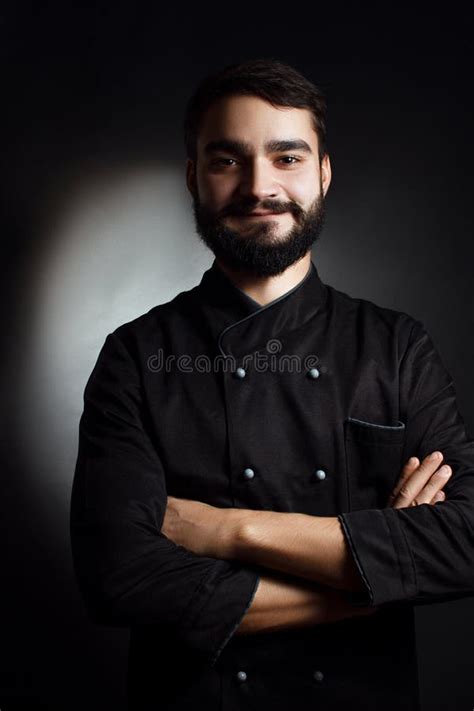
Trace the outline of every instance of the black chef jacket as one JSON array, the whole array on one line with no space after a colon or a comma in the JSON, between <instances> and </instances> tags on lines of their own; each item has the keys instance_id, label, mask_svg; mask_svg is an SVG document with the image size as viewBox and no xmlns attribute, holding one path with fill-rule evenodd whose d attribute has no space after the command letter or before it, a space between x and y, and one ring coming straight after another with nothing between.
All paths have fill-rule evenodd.
<instances>
[{"instance_id":1,"label":"black chef jacket","mask_svg":"<svg viewBox=\"0 0 474 711\"><path fill-rule=\"evenodd\" d=\"M72 550L77 577L89 615L96 623L130 628L128 683L130 709L282 710L377 709L419 709L413 606L474 595L474 448L457 407L453 383L422 324L410 316L346 294L322 282L313 261L304 279L281 297L262 307L234 285L214 262L197 286L114 330L106 338L85 389L71 507ZM346 593L355 604L379 607L372 615L297 629L241 635L234 633L250 605L264 567L197 555L160 533L168 495L203 501L215 506L303 513L313 516L338 516L365 585L365 593ZM421 458L438 448L453 471L443 503L398 509L388 507L388 497L410 455Z\"/></svg>"}]
</instances>

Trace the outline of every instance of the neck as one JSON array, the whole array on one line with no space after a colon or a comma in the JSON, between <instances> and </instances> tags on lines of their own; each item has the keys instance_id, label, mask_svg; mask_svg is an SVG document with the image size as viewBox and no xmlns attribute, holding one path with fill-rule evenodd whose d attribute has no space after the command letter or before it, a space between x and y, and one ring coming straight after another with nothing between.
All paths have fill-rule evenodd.
<instances>
[{"instance_id":1,"label":"neck","mask_svg":"<svg viewBox=\"0 0 474 711\"><path fill-rule=\"evenodd\" d=\"M224 272L234 285L240 289L262 306L267 304L285 294L303 280L308 272L311 262L311 250L309 250L305 256L300 260L289 266L285 271L278 275L269 277L261 277L250 274L246 271L233 269L229 267L218 259L216 261L220 269Z\"/></svg>"}]
</instances>

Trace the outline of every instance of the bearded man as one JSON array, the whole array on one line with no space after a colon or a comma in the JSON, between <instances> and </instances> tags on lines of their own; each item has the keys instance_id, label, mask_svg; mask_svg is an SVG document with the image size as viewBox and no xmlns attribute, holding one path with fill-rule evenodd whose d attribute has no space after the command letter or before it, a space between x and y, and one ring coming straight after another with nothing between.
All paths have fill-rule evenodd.
<instances>
[{"instance_id":1,"label":"bearded man","mask_svg":"<svg viewBox=\"0 0 474 711\"><path fill-rule=\"evenodd\" d=\"M192 197L197 233L215 257L199 284L108 334L86 387L71 507L71 537L77 577L89 615L98 623L131 628L128 686L129 709L210 709L240 710L419 709L414 617L415 606L474 594L474 449L457 406L453 383L423 325L413 317L346 294L322 282L311 253L324 224L324 202L332 177L326 142L325 101L320 89L290 66L273 59L257 59L230 66L204 79L189 101L184 124L187 155L186 182Z\"/></svg>"}]
</instances>

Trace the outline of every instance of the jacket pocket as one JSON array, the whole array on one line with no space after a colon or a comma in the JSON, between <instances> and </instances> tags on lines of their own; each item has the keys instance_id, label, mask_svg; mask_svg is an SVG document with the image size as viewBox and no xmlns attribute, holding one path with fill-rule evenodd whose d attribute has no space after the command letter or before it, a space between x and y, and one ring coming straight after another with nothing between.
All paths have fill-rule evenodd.
<instances>
[{"instance_id":1,"label":"jacket pocket","mask_svg":"<svg viewBox=\"0 0 474 711\"><path fill-rule=\"evenodd\" d=\"M390 494L394 488L401 474L402 464L401 459L405 436L405 423L399 421L394 425L386 425L369 422L349 417L344 423L344 436L348 500L349 511L374 508L387 508Z\"/></svg>"}]
</instances>

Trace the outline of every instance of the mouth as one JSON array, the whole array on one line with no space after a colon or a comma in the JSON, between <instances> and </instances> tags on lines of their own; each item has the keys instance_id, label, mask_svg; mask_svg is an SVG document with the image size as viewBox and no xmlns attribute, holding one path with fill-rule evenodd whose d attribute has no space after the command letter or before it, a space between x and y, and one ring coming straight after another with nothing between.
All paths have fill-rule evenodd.
<instances>
[{"instance_id":1,"label":"mouth","mask_svg":"<svg viewBox=\"0 0 474 711\"><path fill-rule=\"evenodd\" d=\"M272 217L273 218L278 217L286 213L278 213L266 211L258 211L260 212L255 212L240 216L244 218L260 219Z\"/></svg>"}]
</instances>

